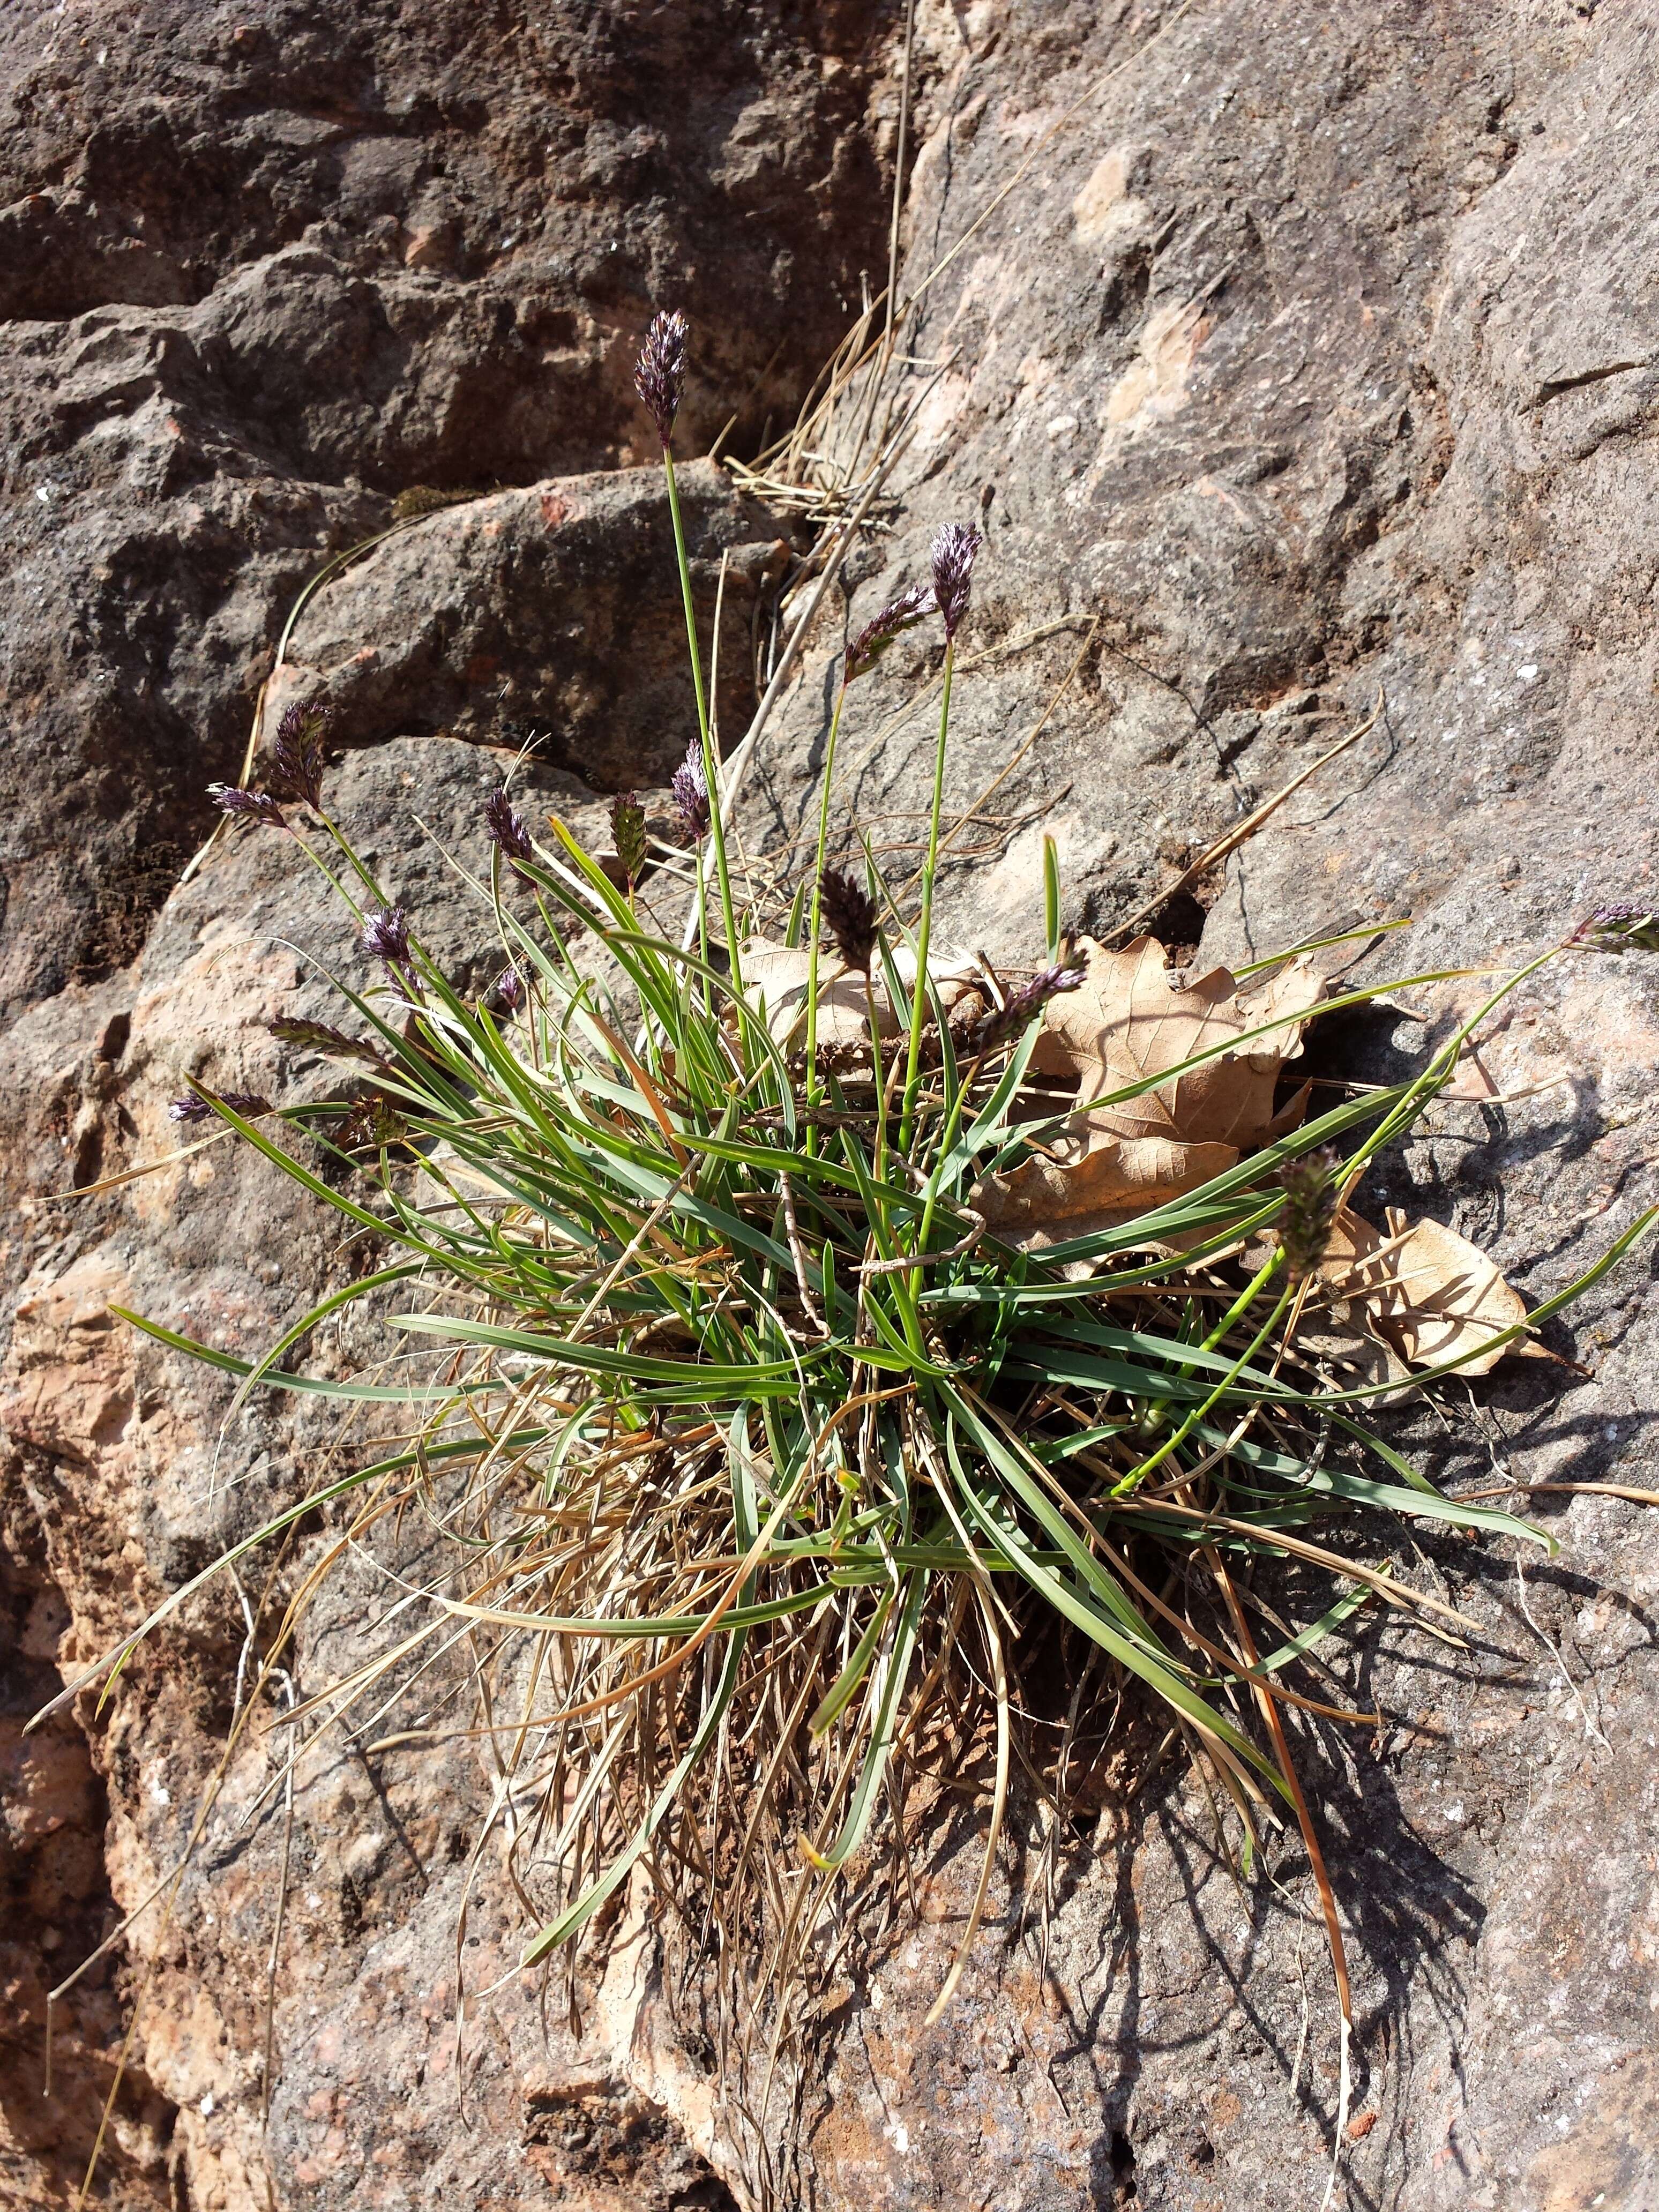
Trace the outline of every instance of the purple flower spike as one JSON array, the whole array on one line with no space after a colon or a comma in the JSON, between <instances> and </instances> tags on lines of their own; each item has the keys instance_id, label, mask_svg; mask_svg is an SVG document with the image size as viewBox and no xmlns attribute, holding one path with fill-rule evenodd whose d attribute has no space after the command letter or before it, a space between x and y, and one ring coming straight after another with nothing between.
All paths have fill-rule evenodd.
<instances>
[{"instance_id":1,"label":"purple flower spike","mask_svg":"<svg viewBox=\"0 0 1659 2212\"><path fill-rule=\"evenodd\" d=\"M671 786L673 801L689 839L696 843L708 832L712 819L707 780L700 746L695 740L689 747L684 763L674 773Z\"/></svg>"},{"instance_id":2,"label":"purple flower spike","mask_svg":"<svg viewBox=\"0 0 1659 2212\"><path fill-rule=\"evenodd\" d=\"M1028 1022L1054 997L1079 988L1086 979L1084 969L1057 964L1040 972L1031 981L1011 995L1001 1008L994 1009L975 1024L969 1034L969 1046L975 1053L985 1054L1023 1030Z\"/></svg>"},{"instance_id":3,"label":"purple flower spike","mask_svg":"<svg viewBox=\"0 0 1659 2212\"><path fill-rule=\"evenodd\" d=\"M496 980L495 989L499 1002L508 1014L515 1014L524 1003L525 993L524 981L516 966L510 965L503 969Z\"/></svg>"},{"instance_id":4,"label":"purple flower spike","mask_svg":"<svg viewBox=\"0 0 1659 2212\"><path fill-rule=\"evenodd\" d=\"M214 803L228 817L284 830L288 826L277 801L269 794L217 782L208 787L209 794Z\"/></svg>"},{"instance_id":5,"label":"purple flower spike","mask_svg":"<svg viewBox=\"0 0 1659 2212\"><path fill-rule=\"evenodd\" d=\"M1622 902L1601 905L1579 924L1567 941L1574 948L1619 952L1631 950L1659 951L1659 908Z\"/></svg>"},{"instance_id":6,"label":"purple flower spike","mask_svg":"<svg viewBox=\"0 0 1659 2212\"><path fill-rule=\"evenodd\" d=\"M392 906L369 915L361 938L364 951L395 969L407 965L410 951L406 916L402 907Z\"/></svg>"},{"instance_id":7,"label":"purple flower spike","mask_svg":"<svg viewBox=\"0 0 1659 2212\"><path fill-rule=\"evenodd\" d=\"M971 572L982 541L980 532L971 526L951 522L938 529L932 542L931 557L934 593L948 640L952 641L969 605Z\"/></svg>"},{"instance_id":8,"label":"purple flower spike","mask_svg":"<svg viewBox=\"0 0 1659 2212\"><path fill-rule=\"evenodd\" d=\"M270 1034L280 1042L295 1048L313 1050L332 1059L359 1061L380 1067L386 1065L383 1055L367 1040L354 1038L331 1025L301 1018L281 1017L267 1024Z\"/></svg>"},{"instance_id":9,"label":"purple flower spike","mask_svg":"<svg viewBox=\"0 0 1659 2212\"><path fill-rule=\"evenodd\" d=\"M245 1118L253 1118L274 1111L270 1101L259 1095L229 1092L215 1097L192 1095L171 1100L167 1109L169 1118L177 1124L196 1123L210 1118L220 1104Z\"/></svg>"},{"instance_id":10,"label":"purple flower spike","mask_svg":"<svg viewBox=\"0 0 1659 2212\"><path fill-rule=\"evenodd\" d=\"M659 313L653 319L635 368L635 382L639 396L653 420L664 448L668 448L684 393L689 325L684 313L678 311Z\"/></svg>"},{"instance_id":11,"label":"purple flower spike","mask_svg":"<svg viewBox=\"0 0 1659 2212\"><path fill-rule=\"evenodd\" d=\"M1278 1227L1291 1281L1298 1284L1316 1271L1328 1248L1338 1211L1338 1185L1344 1162L1334 1146L1325 1145L1281 1165L1275 1177L1285 1194Z\"/></svg>"},{"instance_id":12,"label":"purple flower spike","mask_svg":"<svg viewBox=\"0 0 1659 2212\"><path fill-rule=\"evenodd\" d=\"M276 777L291 799L317 812L321 812L321 786L325 748L334 711L324 702L290 705L281 718L271 752Z\"/></svg>"},{"instance_id":13,"label":"purple flower spike","mask_svg":"<svg viewBox=\"0 0 1659 2212\"><path fill-rule=\"evenodd\" d=\"M515 866L532 858L532 848L526 826L512 805L504 786L492 793L484 807L487 830L505 860Z\"/></svg>"},{"instance_id":14,"label":"purple flower spike","mask_svg":"<svg viewBox=\"0 0 1659 2212\"><path fill-rule=\"evenodd\" d=\"M916 585L893 600L861 630L848 647L846 653L844 680L848 683L871 671L897 637L916 625L936 609L935 591L931 585Z\"/></svg>"},{"instance_id":15,"label":"purple flower spike","mask_svg":"<svg viewBox=\"0 0 1659 2212\"><path fill-rule=\"evenodd\" d=\"M848 967L868 974L878 937L878 908L865 887L844 872L826 866L820 879L820 918L823 928Z\"/></svg>"}]
</instances>

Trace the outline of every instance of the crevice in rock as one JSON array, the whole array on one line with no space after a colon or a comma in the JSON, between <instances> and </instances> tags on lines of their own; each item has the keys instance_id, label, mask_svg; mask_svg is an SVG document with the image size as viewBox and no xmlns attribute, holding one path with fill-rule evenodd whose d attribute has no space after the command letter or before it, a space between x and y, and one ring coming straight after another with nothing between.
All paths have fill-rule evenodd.
<instances>
[{"instance_id":1,"label":"crevice in rock","mask_svg":"<svg viewBox=\"0 0 1659 2212\"><path fill-rule=\"evenodd\" d=\"M530 2163L556 2192L605 2191L598 2202L627 2206L630 2212L742 2212L731 2191L689 2142L672 2116L620 2081L586 2080L575 2084L550 2083L530 2087L525 2096L522 2139Z\"/></svg>"},{"instance_id":2,"label":"crevice in rock","mask_svg":"<svg viewBox=\"0 0 1659 2212\"><path fill-rule=\"evenodd\" d=\"M1618 375L1638 370L1650 365L1644 360L1619 362L1544 382L1539 394L1541 405L1569 392L1600 382Z\"/></svg>"},{"instance_id":3,"label":"crevice in rock","mask_svg":"<svg viewBox=\"0 0 1659 2212\"><path fill-rule=\"evenodd\" d=\"M41 2212L71 2203L87 2171L126 2028L124 1953L119 1951L92 1969L53 2010L50 2086L47 2075L47 1989L98 1948L120 1918L105 1869L106 1790L81 1729L65 1714L26 1738L24 1724L62 1686L54 1656L70 1612L49 1569L43 1535L17 1482L0 1492L8 1509L0 1532L0 2203ZM126 2069L100 2154L98 2202L130 2212L185 2212L172 2147L177 2109L135 2065Z\"/></svg>"}]
</instances>

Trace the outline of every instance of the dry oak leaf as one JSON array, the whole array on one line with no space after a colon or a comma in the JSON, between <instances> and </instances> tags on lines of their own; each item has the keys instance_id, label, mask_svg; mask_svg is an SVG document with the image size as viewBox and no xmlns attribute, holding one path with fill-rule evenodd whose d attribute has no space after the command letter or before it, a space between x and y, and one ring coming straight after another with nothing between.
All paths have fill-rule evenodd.
<instances>
[{"instance_id":1,"label":"dry oak leaf","mask_svg":"<svg viewBox=\"0 0 1659 2212\"><path fill-rule=\"evenodd\" d=\"M782 1049L799 1048L804 1042L807 989L813 966L810 950L752 939L740 947L744 998L763 1018L773 1041ZM864 975L836 962L825 960L819 979L817 1033L819 1045L828 1048L852 1046L867 1040L868 1007ZM877 991L875 1006L878 1032L885 1037L895 1027L884 996Z\"/></svg>"},{"instance_id":2,"label":"dry oak leaf","mask_svg":"<svg viewBox=\"0 0 1659 2212\"><path fill-rule=\"evenodd\" d=\"M1115 1224L1189 1191L1297 1126L1306 1111L1308 1085L1275 1115L1274 1091L1284 1062L1299 1050L1302 1029L1324 993L1324 981L1305 957L1288 963L1266 982L1242 994L1231 971L1219 967L1178 986L1170 979L1164 947L1143 936L1117 952L1085 938L1077 947L1086 969L1084 985L1048 1002L1032 1063L1041 1073L1076 1075L1082 1100L1099 1097L1177 1067L1204 1050L1216 1056L1133 1097L1081 1111L1045 1156L981 1184L973 1202L1005 1239L1030 1249ZM1269 1023L1279 1025L1234 1048L1229 1043Z\"/></svg>"},{"instance_id":3,"label":"dry oak leaf","mask_svg":"<svg viewBox=\"0 0 1659 2212\"><path fill-rule=\"evenodd\" d=\"M808 946L790 947L757 937L740 947L744 998L763 1017L774 1042L782 1049L800 1049L804 1044L808 983L813 967ZM884 1039L896 1035L899 1027L883 982L878 979L870 995L863 972L848 967L834 954L823 951L818 988L817 1034L819 1048L828 1050L855 1047L867 1042L872 995L878 1036ZM944 953L929 959L929 973L948 1014L977 987L977 971L970 961ZM898 950L894 963L902 988L914 988L915 955L908 947Z\"/></svg>"},{"instance_id":4,"label":"dry oak leaf","mask_svg":"<svg viewBox=\"0 0 1659 2212\"><path fill-rule=\"evenodd\" d=\"M1461 1358L1460 1374L1474 1376L1488 1373L1507 1351L1531 1349L1520 1339L1491 1346L1490 1339L1526 1320L1527 1306L1488 1256L1454 1231L1428 1218L1412 1223L1397 1208L1387 1211L1387 1236L1345 1206L1318 1273L1329 1295L1347 1304L1349 1326L1360 1325L1410 1366L1425 1367Z\"/></svg>"}]
</instances>

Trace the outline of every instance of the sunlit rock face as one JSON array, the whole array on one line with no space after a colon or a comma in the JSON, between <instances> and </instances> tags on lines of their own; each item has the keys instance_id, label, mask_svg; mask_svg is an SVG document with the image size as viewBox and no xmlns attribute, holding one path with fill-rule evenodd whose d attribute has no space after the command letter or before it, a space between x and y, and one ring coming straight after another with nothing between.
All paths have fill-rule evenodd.
<instances>
[{"instance_id":1,"label":"sunlit rock face","mask_svg":"<svg viewBox=\"0 0 1659 2212\"><path fill-rule=\"evenodd\" d=\"M653 435L632 390L632 355L651 311L683 304L694 325L679 450L754 454L886 278L902 8L554 5L523 15L420 0L14 11L0 34L0 1231L9 1323L0 1553L0 2203L72 2203L131 2027L100 2169L112 2204L585 2208L750 2205L757 2161L657 1953L644 1891L546 2004L512 1969L523 1929L493 1858L468 1866L493 1776L474 1747L318 1751L290 1820L264 1721L235 1739L223 1790L172 1907L154 1903L58 2008L52 2097L42 2095L45 1996L144 1904L187 1843L238 1720L240 1596L227 1584L188 1611L94 1705L25 1740L21 1723L76 1668L301 1488L334 1433L316 1405L260 1399L224 1426L231 1387L112 1323L112 1300L246 1354L365 1262L318 1206L227 1143L94 1200L54 1195L161 1155L168 1100L195 1079L285 1101L317 1079L267 1024L338 1015L317 963L349 970L353 935L278 832L215 827L206 788L296 697L337 703L329 800L466 988L488 981L489 917L456 896L445 853L486 864L482 808L505 763L537 741L520 802L601 838L607 794L637 784L653 807L690 726ZM840 654L881 605L926 574L933 532L972 522L986 537L959 640L940 929L951 944L1040 958L1042 836L1059 844L1066 921L1099 938L1139 910L1164 942L1240 969L1276 947L1410 917L1410 933L1328 957L1372 979L1510 963L1557 939L1601 900L1654 897L1656 30L1613 4L1185 10L919 0L900 228L902 389L930 386L878 520L829 596L746 787L744 827L776 856L810 820ZM1531 1514L1560 1540L1519 1579L1502 1547L1427 1529L1397 1571L1475 1625L1458 1650L1363 1611L1317 1693L1382 1724L1304 1735L1354 1972L1358 2032L1338 2202L1640 2208L1658 2193L1650 1522L1619 1492L1653 1488L1654 1301L1639 1249L1547 1341L1589 1372L1504 1366L1403 1438L1427 1469L1474 1486L1561 1482ZM983 1845L974 1802L918 1785L906 1811L915 1913L851 1951L796 2138L800 2202L1288 2212L1320 2201L1340 2113L1335 2016L1316 1898L1294 1832L1269 1831L1242 1887L1175 1746L1133 1733L1079 1749L1073 1816L1012 1818L990 1907L952 2010L925 2022L964 1921ZM1654 1197L1659 988L1643 958L1573 956L1512 1000L1463 1081L1365 1194L1468 1237L1534 1301L1584 1267ZM795 517L703 464L684 469L696 598L710 630L723 566L720 718L729 744L804 542ZM845 803L881 842L913 843L927 801L935 629L902 635L850 696ZM1474 975L1407 994L1417 1018L1310 1036L1307 1071L1393 1078L1483 987ZM386 1584L355 1560L307 1620L289 1672L297 1698L372 1649ZM1224 865L1160 894L1252 811L1382 710ZM268 685L295 596L330 556L379 537L422 489L428 511L366 552L302 610ZM373 1328L317 1334L318 1374L374 1357ZM299 1576L329 1540L306 1528L283 1571Z\"/></svg>"}]
</instances>

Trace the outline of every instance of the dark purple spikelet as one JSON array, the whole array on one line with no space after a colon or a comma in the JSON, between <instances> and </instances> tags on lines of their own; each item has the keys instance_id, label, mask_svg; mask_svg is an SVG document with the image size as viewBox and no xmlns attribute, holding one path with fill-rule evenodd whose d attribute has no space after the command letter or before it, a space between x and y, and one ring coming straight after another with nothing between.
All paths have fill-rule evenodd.
<instances>
[{"instance_id":1,"label":"dark purple spikelet","mask_svg":"<svg viewBox=\"0 0 1659 2212\"><path fill-rule=\"evenodd\" d=\"M1567 942L1574 948L1614 952L1631 950L1659 951L1659 908L1623 902L1601 905L1578 924Z\"/></svg>"},{"instance_id":2,"label":"dark purple spikelet","mask_svg":"<svg viewBox=\"0 0 1659 2212\"><path fill-rule=\"evenodd\" d=\"M325 749L333 718L333 708L320 702L292 704L282 716L271 751L276 779L293 800L320 813Z\"/></svg>"},{"instance_id":3,"label":"dark purple spikelet","mask_svg":"<svg viewBox=\"0 0 1659 2212\"><path fill-rule=\"evenodd\" d=\"M1023 1031L1028 1024L1053 997L1079 988L1086 979L1084 969L1057 963L1040 972L1030 981L1010 995L1001 1008L994 1008L974 1025L969 1035L969 1048L980 1054L990 1051Z\"/></svg>"},{"instance_id":4,"label":"dark purple spikelet","mask_svg":"<svg viewBox=\"0 0 1659 2212\"><path fill-rule=\"evenodd\" d=\"M298 1018L281 1017L268 1024L270 1033L280 1042L295 1048L315 1050L328 1058L361 1062L379 1066L386 1065L383 1054L369 1042L354 1037L326 1024Z\"/></svg>"},{"instance_id":5,"label":"dark purple spikelet","mask_svg":"<svg viewBox=\"0 0 1659 2212\"><path fill-rule=\"evenodd\" d=\"M214 804L230 817L284 830L288 825L277 801L269 794L217 782L207 787Z\"/></svg>"},{"instance_id":6,"label":"dark purple spikelet","mask_svg":"<svg viewBox=\"0 0 1659 2212\"><path fill-rule=\"evenodd\" d=\"M1338 1206L1338 1182L1343 1162L1334 1146L1322 1146L1280 1166L1276 1177L1285 1196L1277 1227L1291 1282L1299 1284L1316 1271L1328 1248Z\"/></svg>"},{"instance_id":7,"label":"dark purple spikelet","mask_svg":"<svg viewBox=\"0 0 1659 2212\"><path fill-rule=\"evenodd\" d=\"M874 900L849 874L826 866L820 879L820 918L822 926L848 967L868 974L877 939L878 910Z\"/></svg>"},{"instance_id":8,"label":"dark purple spikelet","mask_svg":"<svg viewBox=\"0 0 1659 2212\"><path fill-rule=\"evenodd\" d=\"M364 951L395 969L407 965L410 950L405 912L400 906L391 906L368 917L361 939Z\"/></svg>"},{"instance_id":9,"label":"dark purple spikelet","mask_svg":"<svg viewBox=\"0 0 1659 2212\"><path fill-rule=\"evenodd\" d=\"M694 739L681 766L675 771L670 786L673 802L687 836L693 843L699 842L710 829L712 818L707 779L700 745Z\"/></svg>"},{"instance_id":10,"label":"dark purple spikelet","mask_svg":"<svg viewBox=\"0 0 1659 2212\"><path fill-rule=\"evenodd\" d=\"M502 855L514 866L532 859L532 848L526 826L513 805L504 786L493 792L485 804L484 815L488 832Z\"/></svg>"},{"instance_id":11,"label":"dark purple spikelet","mask_svg":"<svg viewBox=\"0 0 1659 2212\"><path fill-rule=\"evenodd\" d=\"M386 1094L372 1091L354 1103L336 1128L332 1140L341 1151L353 1152L378 1151L398 1143L407 1135L407 1124Z\"/></svg>"},{"instance_id":12,"label":"dark purple spikelet","mask_svg":"<svg viewBox=\"0 0 1659 2212\"><path fill-rule=\"evenodd\" d=\"M936 598L932 584L915 586L888 604L858 635L846 650L844 679L848 684L870 672L897 637L935 611Z\"/></svg>"},{"instance_id":13,"label":"dark purple spikelet","mask_svg":"<svg viewBox=\"0 0 1659 2212\"><path fill-rule=\"evenodd\" d=\"M949 641L953 639L969 606L972 568L983 540L978 530L970 525L948 523L938 529L932 541L931 556L933 592Z\"/></svg>"},{"instance_id":14,"label":"dark purple spikelet","mask_svg":"<svg viewBox=\"0 0 1659 2212\"><path fill-rule=\"evenodd\" d=\"M181 1124L198 1122L210 1119L221 1104L244 1118L254 1118L274 1111L270 1101L258 1094L228 1093L204 1096L192 1095L171 1100L167 1110L170 1120Z\"/></svg>"},{"instance_id":15,"label":"dark purple spikelet","mask_svg":"<svg viewBox=\"0 0 1659 2212\"><path fill-rule=\"evenodd\" d=\"M494 988L495 994L501 1008L509 1015L515 1014L525 1003L525 981L515 965L509 964L497 976Z\"/></svg>"},{"instance_id":16,"label":"dark purple spikelet","mask_svg":"<svg viewBox=\"0 0 1659 2212\"><path fill-rule=\"evenodd\" d=\"M643 873L647 853L646 812L635 793L619 793L612 801L610 814L615 850L629 891L635 888Z\"/></svg>"},{"instance_id":17,"label":"dark purple spikelet","mask_svg":"<svg viewBox=\"0 0 1659 2212\"><path fill-rule=\"evenodd\" d=\"M639 396L653 421L665 449L668 448L684 394L689 324L683 312L659 312L652 321L635 367L635 382Z\"/></svg>"}]
</instances>

